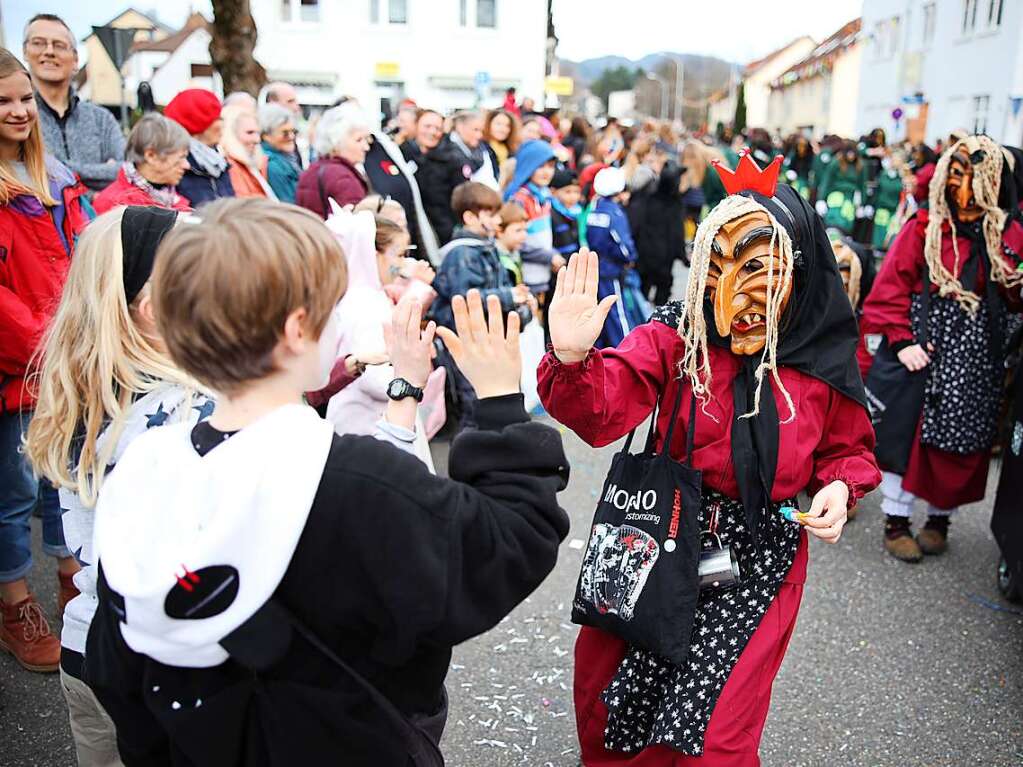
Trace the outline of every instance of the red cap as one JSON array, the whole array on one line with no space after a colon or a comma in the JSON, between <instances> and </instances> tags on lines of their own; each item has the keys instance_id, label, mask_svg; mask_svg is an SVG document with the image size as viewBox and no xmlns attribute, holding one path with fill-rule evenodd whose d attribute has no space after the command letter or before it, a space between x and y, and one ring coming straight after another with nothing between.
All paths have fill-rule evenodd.
<instances>
[{"instance_id":1,"label":"red cap","mask_svg":"<svg viewBox=\"0 0 1023 767\"><path fill-rule=\"evenodd\" d=\"M586 200L592 199L593 195L593 185L596 175L602 170L610 166L603 163L593 163L582 170L578 179L580 187Z\"/></svg>"},{"instance_id":2,"label":"red cap","mask_svg":"<svg viewBox=\"0 0 1023 767\"><path fill-rule=\"evenodd\" d=\"M164 110L164 116L177 122L191 135L201 134L209 128L220 116L222 106L219 98L210 90L195 88L181 91L169 103Z\"/></svg>"}]
</instances>

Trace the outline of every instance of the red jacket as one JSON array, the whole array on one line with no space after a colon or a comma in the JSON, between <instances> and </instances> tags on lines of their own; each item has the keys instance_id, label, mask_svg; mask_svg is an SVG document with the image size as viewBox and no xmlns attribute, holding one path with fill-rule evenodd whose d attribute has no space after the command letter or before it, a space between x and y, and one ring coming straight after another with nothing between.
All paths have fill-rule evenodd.
<instances>
[{"instance_id":1,"label":"red jacket","mask_svg":"<svg viewBox=\"0 0 1023 767\"><path fill-rule=\"evenodd\" d=\"M592 351L586 361L575 365L562 365L552 353L545 356L538 367L538 389L542 405L553 418L573 430L585 442L597 448L613 443L641 424L650 414L659 395L666 404L674 401L679 383L677 367L685 352L684 343L674 328L654 320L635 328L618 347ZM850 489L850 506L880 484L880 475L873 455L874 434L866 408L817 379L789 367L780 367L778 373L796 406L796 418L779 426L779 457L772 495L773 500L791 498L806 489L811 494L834 480L842 480ZM710 403L698 409L692 465L703 472L704 485L734 499L740 496L732 462L731 429L734 418L732 384L741 367L741 359L724 348L709 346L712 374ZM685 457L686 428L675 428L669 453L678 461ZM658 449L666 431L672 407L664 407L658 412ZM680 413L688 415L691 390L686 388ZM788 415L784 400L778 396L778 409L781 419ZM683 414L679 425L689 417Z\"/></svg>"},{"instance_id":2,"label":"red jacket","mask_svg":"<svg viewBox=\"0 0 1023 767\"><path fill-rule=\"evenodd\" d=\"M27 366L59 302L66 281L75 240L90 220L88 205L83 198L88 189L62 165L48 157L51 193L61 204L57 209L47 209L35 197L20 195L7 205L0 206L0 415L31 408L33 401L25 386L24 379Z\"/></svg>"},{"instance_id":3,"label":"red jacket","mask_svg":"<svg viewBox=\"0 0 1023 767\"><path fill-rule=\"evenodd\" d=\"M881 268L872 285L870 293L865 300L860 324L861 338L857 354L859 366L865 380L874 358L866 349L866 335L883 335L890 344L914 340L910 317L912 294L921 292L928 210L922 209L911 219L905 223L888 250ZM950 226L945 221L942 226L941 251L942 262L948 270L954 271L957 258L952 242ZM1003 234L1003 243L1017 253L1023 253L1023 226L1013 221ZM958 277L972 245L968 238L961 236L957 238L960 265ZM1014 312L1020 310L1019 290L1010 293L1002 288L1002 294ZM987 277L981 269L974 292L983 295ZM932 293L937 293L937 288L932 282L930 289Z\"/></svg>"},{"instance_id":4,"label":"red jacket","mask_svg":"<svg viewBox=\"0 0 1023 767\"><path fill-rule=\"evenodd\" d=\"M122 169L118 173L116 179L93 199L93 206L98 215L117 207L122 206L168 207L150 196L147 192L130 182ZM182 211L191 211L191 206L187 199L178 194L174 204L170 207L175 210Z\"/></svg>"},{"instance_id":5,"label":"red jacket","mask_svg":"<svg viewBox=\"0 0 1023 767\"><path fill-rule=\"evenodd\" d=\"M344 159L336 157L320 158L301 174L296 190L296 204L318 214L326 220L329 210L328 198L332 198L342 207L356 204L369 194L369 184L363 174L353 165Z\"/></svg>"}]
</instances>

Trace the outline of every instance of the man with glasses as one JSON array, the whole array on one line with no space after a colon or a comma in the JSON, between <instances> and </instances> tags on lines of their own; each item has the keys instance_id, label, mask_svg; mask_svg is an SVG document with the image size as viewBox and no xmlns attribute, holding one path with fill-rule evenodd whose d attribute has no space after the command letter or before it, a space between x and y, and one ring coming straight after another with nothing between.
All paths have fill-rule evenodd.
<instances>
[{"instance_id":1,"label":"man with glasses","mask_svg":"<svg viewBox=\"0 0 1023 767\"><path fill-rule=\"evenodd\" d=\"M32 17L25 29L23 52L31 73L39 109L39 117L46 146L49 152L79 175L84 183L93 191L100 191L114 181L124 157L125 138L114 116L105 108L80 100L71 87L71 79L78 66L78 55L74 37L66 23L56 15L43 13Z\"/></svg>"}]
</instances>

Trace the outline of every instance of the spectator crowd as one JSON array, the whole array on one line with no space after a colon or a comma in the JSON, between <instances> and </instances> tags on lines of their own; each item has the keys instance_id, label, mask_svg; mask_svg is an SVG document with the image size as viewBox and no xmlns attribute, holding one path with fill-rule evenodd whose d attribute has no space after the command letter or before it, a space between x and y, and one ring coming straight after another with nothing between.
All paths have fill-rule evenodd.
<instances>
[{"instance_id":1,"label":"spectator crowd","mask_svg":"<svg viewBox=\"0 0 1023 767\"><path fill-rule=\"evenodd\" d=\"M0 503L0 644L30 671L61 671L80 764L286 764L252 754L285 754L296 763L322 763L323 753L350 753L355 763L399 764L409 744L389 735L397 718L435 751L446 712L443 680L453 645L492 627L547 576L568 526L555 496L568 477L557 433L527 417L576 380L559 348L570 301L586 302L594 332L577 362L587 397L600 385L591 358L612 369L615 351L677 293L675 279L711 246L698 240L702 222L730 193L714 166L777 166L788 210L810 210L800 233L812 238L822 220L851 310L895 342L887 314L868 302L886 253L902 230L924 219L940 157L969 138L954 134L939 146L891 144L880 128L861 138L774 136L763 130L689 130L660 120L591 122L507 93L501 108L444 114L408 99L382 121L350 97L317 114L307 113L289 83L270 82L257 97L191 88L137 118L126 137L109 111L80 99L71 84L79 60L75 38L60 17L39 13L24 30L24 60L0 49ZM900 485L906 466L885 467L886 549L904 561L943 551L950 510L973 497L943 505ZM56 559L63 632L58 638L26 581L32 562L28 517L40 509L44 553ZM290 693L266 686L279 721L306 733L301 739L230 711L257 697L250 680L269 669L298 683ZM351 677L389 701L363 718L301 722L310 705L350 712L353 701L318 684ZM456 434L450 481L436 477L429 440ZM916 496L929 500L928 536L912 539L907 515ZM356 509L387 508L388 518L335 520L339 498ZM866 491L876 470L871 458L858 467ZM192 632L168 623L167 616L196 618ZM279 519L288 504L304 509L299 519ZM983 461L991 448L980 439L973 448ZM416 545L392 543L396 528ZM156 575L153 562L179 569ZM139 519L162 518L155 532Z\"/></svg>"}]
</instances>

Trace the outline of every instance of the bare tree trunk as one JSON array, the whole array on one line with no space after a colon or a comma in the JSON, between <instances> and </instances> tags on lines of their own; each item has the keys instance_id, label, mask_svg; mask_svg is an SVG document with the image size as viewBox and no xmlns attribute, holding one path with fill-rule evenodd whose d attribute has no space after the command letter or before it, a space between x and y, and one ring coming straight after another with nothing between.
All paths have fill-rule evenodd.
<instances>
[{"instance_id":1,"label":"bare tree trunk","mask_svg":"<svg viewBox=\"0 0 1023 767\"><path fill-rule=\"evenodd\" d=\"M237 91L245 91L256 97L260 89L267 81L266 72L253 55L257 39L256 24L251 14L249 0L212 0L214 15L212 38L209 48L212 63L221 76L225 94Z\"/></svg>"}]
</instances>

